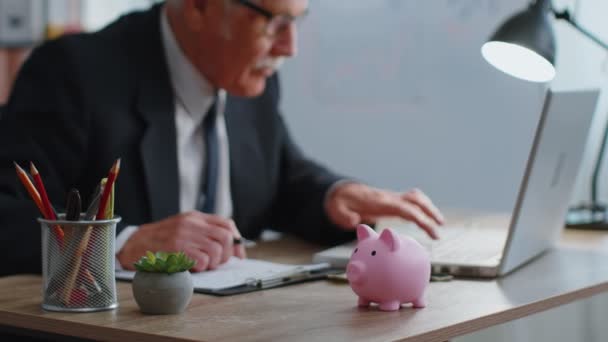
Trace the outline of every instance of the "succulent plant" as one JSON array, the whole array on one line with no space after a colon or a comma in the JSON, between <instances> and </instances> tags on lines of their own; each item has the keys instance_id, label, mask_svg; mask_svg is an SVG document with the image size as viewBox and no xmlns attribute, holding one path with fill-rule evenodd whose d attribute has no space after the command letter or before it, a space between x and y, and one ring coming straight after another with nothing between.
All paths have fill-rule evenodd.
<instances>
[{"instance_id":1,"label":"succulent plant","mask_svg":"<svg viewBox=\"0 0 608 342\"><path fill-rule=\"evenodd\" d=\"M147 251L145 256L139 259L134 265L138 272L165 273L169 274L186 271L192 268L197 263L182 252L160 252L152 253L151 251Z\"/></svg>"}]
</instances>

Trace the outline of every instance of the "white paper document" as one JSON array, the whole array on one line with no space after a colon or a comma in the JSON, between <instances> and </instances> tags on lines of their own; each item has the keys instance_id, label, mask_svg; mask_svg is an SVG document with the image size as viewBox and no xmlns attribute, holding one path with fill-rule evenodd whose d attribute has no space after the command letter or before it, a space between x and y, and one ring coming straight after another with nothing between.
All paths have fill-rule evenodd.
<instances>
[{"instance_id":1,"label":"white paper document","mask_svg":"<svg viewBox=\"0 0 608 342\"><path fill-rule=\"evenodd\" d=\"M329 264L325 263L302 265L295 265L283 264L253 259L240 259L232 256L229 261L214 270L210 270L198 273L192 273L192 277L195 290L217 290L255 283L271 281L283 277L287 277L313 271L317 271L329 268ZM116 279L129 280L133 279L135 272L122 270L116 270Z\"/></svg>"}]
</instances>

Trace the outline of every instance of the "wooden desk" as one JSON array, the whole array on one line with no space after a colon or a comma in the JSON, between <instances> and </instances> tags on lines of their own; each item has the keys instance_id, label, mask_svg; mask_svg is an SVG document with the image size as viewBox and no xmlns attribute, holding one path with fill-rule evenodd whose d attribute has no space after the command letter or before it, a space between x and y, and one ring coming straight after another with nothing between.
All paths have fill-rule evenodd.
<instances>
[{"instance_id":1,"label":"wooden desk","mask_svg":"<svg viewBox=\"0 0 608 342\"><path fill-rule=\"evenodd\" d=\"M375 309L361 309L356 307L356 297L347 285L322 281L229 297L216 297L196 294L184 315L150 316L141 314L133 300L129 283L119 282L119 309L107 312L76 314L43 312L40 307L40 278L36 276L13 276L0 279L0 325L10 326L51 333L106 340L180 340L265 341L274 340L307 341L376 340L441 341L558 306L608 290L608 263L604 262L608 251L608 234L591 232L567 232L563 235L561 246L504 278L492 281L460 280L444 283L431 283L427 296L428 308L418 310L404 308L396 312L381 312ZM251 257L287 262L306 262L318 247L288 239L284 241L265 243L249 253Z\"/></svg>"}]
</instances>

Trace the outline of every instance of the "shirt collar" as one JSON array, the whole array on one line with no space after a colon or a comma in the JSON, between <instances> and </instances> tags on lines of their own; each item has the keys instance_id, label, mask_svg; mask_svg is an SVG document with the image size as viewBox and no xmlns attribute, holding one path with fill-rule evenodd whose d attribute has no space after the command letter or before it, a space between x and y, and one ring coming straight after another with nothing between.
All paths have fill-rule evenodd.
<instances>
[{"instance_id":1,"label":"shirt collar","mask_svg":"<svg viewBox=\"0 0 608 342\"><path fill-rule=\"evenodd\" d=\"M213 102L216 94L214 87L199 73L184 54L179 46L167 19L166 9L164 7L161 14L161 32L164 49L168 65L168 69L175 94L176 100L181 102L187 112L197 124L200 124Z\"/></svg>"}]
</instances>

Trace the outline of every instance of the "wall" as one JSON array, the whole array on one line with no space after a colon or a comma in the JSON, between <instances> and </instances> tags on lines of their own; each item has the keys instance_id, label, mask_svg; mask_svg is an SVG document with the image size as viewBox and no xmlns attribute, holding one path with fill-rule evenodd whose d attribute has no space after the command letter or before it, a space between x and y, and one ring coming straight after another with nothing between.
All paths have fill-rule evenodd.
<instances>
[{"instance_id":1,"label":"wall","mask_svg":"<svg viewBox=\"0 0 608 342\"><path fill-rule=\"evenodd\" d=\"M0 0L0 13L5 14L0 16L0 36L5 39L0 39L0 105L7 101L14 79L22 64L29 54L32 48L45 39L52 38L68 32L77 32L81 30L80 22L81 12L81 0ZM19 29L20 34L14 34L15 30L10 30L11 24L9 18L20 18L21 25L24 29ZM19 13L19 17L14 16Z\"/></svg>"},{"instance_id":2,"label":"wall","mask_svg":"<svg viewBox=\"0 0 608 342\"><path fill-rule=\"evenodd\" d=\"M441 205L508 210L512 205L531 136L531 128L535 125L544 88L510 79L489 67L480 57L478 47L502 20L525 5L527 1L437 1L421 3L416 1L351 1L347 4L317 0L311 2L311 14L301 29L299 56L287 64L283 72L284 94L284 113L296 138L311 155L345 173L379 186L400 189L416 186L424 189ZM554 22L557 42L557 78L549 85L556 89L607 88L608 61L605 51L563 22ZM572 199L573 204L589 199L590 177L608 110L607 96L601 95L584 160ZM599 0L575 1L553 1L556 8L570 7L584 26L608 41L608 27L602 14L608 13L608 2ZM607 188L608 165L603 165L601 190ZM600 191L601 198L608 203L608 191Z\"/></svg>"},{"instance_id":3,"label":"wall","mask_svg":"<svg viewBox=\"0 0 608 342\"><path fill-rule=\"evenodd\" d=\"M82 17L84 26L88 30L97 30L108 24L110 22L115 20L118 16L131 10L135 10L147 8L153 3L158 1L150 0L105 0L101 1L97 0L83 0L83 10Z\"/></svg>"},{"instance_id":4,"label":"wall","mask_svg":"<svg viewBox=\"0 0 608 342\"><path fill-rule=\"evenodd\" d=\"M311 13L301 28L299 56L285 66L283 74L283 110L294 136L309 154L340 171L378 186L396 189L420 187L442 206L460 206L504 210L512 208L544 97L545 86L516 80L495 70L482 59L479 49L498 23L525 4L523 0L514 1L448 0L438 1L390 0L335 2L311 0Z\"/></svg>"}]
</instances>

